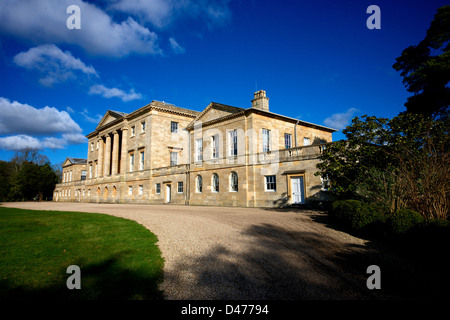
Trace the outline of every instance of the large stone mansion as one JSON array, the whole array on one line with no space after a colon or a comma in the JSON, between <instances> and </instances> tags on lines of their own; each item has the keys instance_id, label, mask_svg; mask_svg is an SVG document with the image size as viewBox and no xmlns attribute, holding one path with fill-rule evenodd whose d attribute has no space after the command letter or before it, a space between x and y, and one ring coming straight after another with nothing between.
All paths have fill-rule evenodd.
<instances>
[{"instance_id":1,"label":"large stone mansion","mask_svg":"<svg viewBox=\"0 0 450 320\"><path fill-rule=\"evenodd\" d=\"M181 108L167 103L155 101L129 114L108 110L93 133L87 134L88 142L87 159L67 158L63 165L62 183L56 185L53 201L72 201L91 202L205 205L260 207L277 207L294 204L302 204L323 199L327 181L315 174L321 151L332 138L333 129L270 112L268 99L264 90L255 93L251 108L240 108L212 102L201 112Z\"/></svg>"}]
</instances>

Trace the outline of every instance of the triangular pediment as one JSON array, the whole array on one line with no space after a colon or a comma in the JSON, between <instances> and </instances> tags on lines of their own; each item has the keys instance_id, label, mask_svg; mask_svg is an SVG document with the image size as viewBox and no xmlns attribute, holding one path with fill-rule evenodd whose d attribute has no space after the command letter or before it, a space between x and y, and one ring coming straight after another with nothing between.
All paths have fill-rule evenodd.
<instances>
[{"instance_id":1,"label":"triangular pediment","mask_svg":"<svg viewBox=\"0 0 450 320\"><path fill-rule=\"evenodd\" d=\"M67 157L62 166L63 167L71 165L86 165L87 161L86 159L77 158Z\"/></svg>"},{"instance_id":2,"label":"triangular pediment","mask_svg":"<svg viewBox=\"0 0 450 320\"><path fill-rule=\"evenodd\" d=\"M69 158L66 158L66 159L63 164L62 167L64 167L72 164L72 163Z\"/></svg>"},{"instance_id":3,"label":"triangular pediment","mask_svg":"<svg viewBox=\"0 0 450 320\"><path fill-rule=\"evenodd\" d=\"M127 115L125 114L126 113L109 110L108 110L103 117L99 123L97 127L98 128L99 128L105 125L118 119L123 118L124 115Z\"/></svg>"},{"instance_id":4,"label":"triangular pediment","mask_svg":"<svg viewBox=\"0 0 450 320\"><path fill-rule=\"evenodd\" d=\"M213 102L198 115L194 121L195 122L203 122L203 123L228 116L237 113L244 111L245 109L237 107L230 106L216 103Z\"/></svg>"}]
</instances>

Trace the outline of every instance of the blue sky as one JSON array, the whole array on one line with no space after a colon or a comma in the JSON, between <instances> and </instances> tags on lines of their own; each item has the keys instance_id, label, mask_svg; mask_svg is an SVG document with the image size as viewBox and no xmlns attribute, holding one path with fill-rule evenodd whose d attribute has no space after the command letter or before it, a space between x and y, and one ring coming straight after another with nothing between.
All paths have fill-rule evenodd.
<instances>
[{"instance_id":1,"label":"blue sky","mask_svg":"<svg viewBox=\"0 0 450 320\"><path fill-rule=\"evenodd\" d=\"M343 138L341 131L354 117L366 114L390 118L405 110L404 105L409 94L402 83L402 77L391 67L404 48L417 44L423 39L437 9L447 3L439 0L423 1L376 0L324 1L190 0L117 0L113 1L49 0L1 0L0 5L0 159L9 160L15 151L27 146L37 149L54 163L62 162L67 156L85 158L87 153L87 134L94 131L98 122L108 109L131 112L155 100L168 102L180 107L201 111L212 101L245 108L250 107L254 91L263 89L270 99L270 111L340 130L332 135L335 141ZM380 7L381 29L367 29L366 22L371 15L365 12L371 4ZM80 7L81 29L68 29L66 23L71 14L65 13L70 4Z\"/></svg>"}]
</instances>

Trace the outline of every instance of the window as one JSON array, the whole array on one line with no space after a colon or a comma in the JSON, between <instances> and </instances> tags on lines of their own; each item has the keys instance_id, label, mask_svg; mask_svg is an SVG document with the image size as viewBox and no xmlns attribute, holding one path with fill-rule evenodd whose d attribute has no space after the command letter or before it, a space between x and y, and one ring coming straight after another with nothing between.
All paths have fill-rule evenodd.
<instances>
[{"instance_id":1,"label":"window","mask_svg":"<svg viewBox=\"0 0 450 320\"><path fill-rule=\"evenodd\" d=\"M178 122L173 122L172 120L171 125L171 133L178 133Z\"/></svg>"},{"instance_id":2,"label":"window","mask_svg":"<svg viewBox=\"0 0 450 320\"><path fill-rule=\"evenodd\" d=\"M179 193L183 193L183 181L179 181L181 182L178 182L177 187L177 192Z\"/></svg>"},{"instance_id":3,"label":"window","mask_svg":"<svg viewBox=\"0 0 450 320\"><path fill-rule=\"evenodd\" d=\"M155 191L156 189L156 194L160 194L161 192L161 184L160 183L156 183Z\"/></svg>"},{"instance_id":4,"label":"window","mask_svg":"<svg viewBox=\"0 0 450 320\"><path fill-rule=\"evenodd\" d=\"M90 150L93 151L94 149L94 144L92 141L90 144Z\"/></svg>"},{"instance_id":5,"label":"window","mask_svg":"<svg viewBox=\"0 0 450 320\"><path fill-rule=\"evenodd\" d=\"M130 185L128 191L129 195L132 195L133 191L133 187L131 186Z\"/></svg>"},{"instance_id":6,"label":"window","mask_svg":"<svg viewBox=\"0 0 450 320\"><path fill-rule=\"evenodd\" d=\"M211 142L212 158L214 159L218 159L219 157L219 135L217 134L212 136Z\"/></svg>"},{"instance_id":7,"label":"window","mask_svg":"<svg viewBox=\"0 0 450 320\"><path fill-rule=\"evenodd\" d=\"M96 144L96 148L98 151L99 145L99 141L97 141Z\"/></svg>"},{"instance_id":8,"label":"window","mask_svg":"<svg viewBox=\"0 0 450 320\"><path fill-rule=\"evenodd\" d=\"M238 190L238 176L236 172L232 172L230 176L230 191L233 192L237 192Z\"/></svg>"},{"instance_id":9,"label":"window","mask_svg":"<svg viewBox=\"0 0 450 320\"><path fill-rule=\"evenodd\" d=\"M86 180L87 173L86 170L82 170L81 173L81 180ZM92 177L92 163L90 166L90 174Z\"/></svg>"},{"instance_id":10,"label":"window","mask_svg":"<svg viewBox=\"0 0 450 320\"><path fill-rule=\"evenodd\" d=\"M173 166L178 165L178 153L176 152L171 152L170 155L170 165Z\"/></svg>"},{"instance_id":11,"label":"window","mask_svg":"<svg viewBox=\"0 0 450 320\"><path fill-rule=\"evenodd\" d=\"M144 168L144 163L145 153L146 152L142 151L141 150L140 155L139 170L143 170Z\"/></svg>"},{"instance_id":12,"label":"window","mask_svg":"<svg viewBox=\"0 0 450 320\"><path fill-rule=\"evenodd\" d=\"M196 156L195 157L196 161L202 161L203 159L203 140L201 137L200 139L196 139L195 146L196 150L195 152Z\"/></svg>"},{"instance_id":13,"label":"window","mask_svg":"<svg viewBox=\"0 0 450 320\"><path fill-rule=\"evenodd\" d=\"M270 138L270 130L266 129L262 129L263 147L263 152L266 153L271 151Z\"/></svg>"},{"instance_id":14,"label":"window","mask_svg":"<svg viewBox=\"0 0 450 320\"><path fill-rule=\"evenodd\" d=\"M237 156L237 130L235 129L236 130L229 131L229 140L230 146L229 155L232 156Z\"/></svg>"},{"instance_id":15,"label":"window","mask_svg":"<svg viewBox=\"0 0 450 320\"><path fill-rule=\"evenodd\" d=\"M70 171L70 176L69 181L72 181L72 171Z\"/></svg>"},{"instance_id":16,"label":"window","mask_svg":"<svg viewBox=\"0 0 450 320\"><path fill-rule=\"evenodd\" d=\"M95 177L98 177L98 163L99 162L95 161Z\"/></svg>"},{"instance_id":17,"label":"window","mask_svg":"<svg viewBox=\"0 0 450 320\"><path fill-rule=\"evenodd\" d=\"M276 176L274 175L270 175L272 176L265 176L265 190L268 191L276 191Z\"/></svg>"},{"instance_id":18,"label":"window","mask_svg":"<svg viewBox=\"0 0 450 320\"><path fill-rule=\"evenodd\" d=\"M215 192L219 192L219 177L215 172L212 177L212 191Z\"/></svg>"},{"instance_id":19,"label":"window","mask_svg":"<svg viewBox=\"0 0 450 320\"><path fill-rule=\"evenodd\" d=\"M286 149L290 149L292 146L292 135L290 134L285 133L284 137L285 139L285 147Z\"/></svg>"},{"instance_id":20,"label":"window","mask_svg":"<svg viewBox=\"0 0 450 320\"><path fill-rule=\"evenodd\" d=\"M196 192L201 193L202 191L202 176L198 175L196 178Z\"/></svg>"},{"instance_id":21,"label":"window","mask_svg":"<svg viewBox=\"0 0 450 320\"><path fill-rule=\"evenodd\" d=\"M131 129L131 135L132 137L135 136L135 126L132 126Z\"/></svg>"},{"instance_id":22,"label":"window","mask_svg":"<svg viewBox=\"0 0 450 320\"><path fill-rule=\"evenodd\" d=\"M88 194L89 198L91 195L91 191L92 190L88 189Z\"/></svg>"},{"instance_id":23,"label":"window","mask_svg":"<svg viewBox=\"0 0 450 320\"><path fill-rule=\"evenodd\" d=\"M89 178L92 178L92 164L90 164L89 167ZM83 181L83 178L82 179Z\"/></svg>"},{"instance_id":24,"label":"window","mask_svg":"<svg viewBox=\"0 0 450 320\"><path fill-rule=\"evenodd\" d=\"M141 133L144 133L146 129L146 122L144 121L142 122L141 123Z\"/></svg>"},{"instance_id":25,"label":"window","mask_svg":"<svg viewBox=\"0 0 450 320\"><path fill-rule=\"evenodd\" d=\"M311 144L310 139L311 138L304 137L304 146L307 146Z\"/></svg>"},{"instance_id":26,"label":"window","mask_svg":"<svg viewBox=\"0 0 450 320\"><path fill-rule=\"evenodd\" d=\"M132 172L134 168L134 153L131 153L130 156L130 172Z\"/></svg>"},{"instance_id":27,"label":"window","mask_svg":"<svg viewBox=\"0 0 450 320\"><path fill-rule=\"evenodd\" d=\"M139 195L143 195L143 185L139 185Z\"/></svg>"}]
</instances>

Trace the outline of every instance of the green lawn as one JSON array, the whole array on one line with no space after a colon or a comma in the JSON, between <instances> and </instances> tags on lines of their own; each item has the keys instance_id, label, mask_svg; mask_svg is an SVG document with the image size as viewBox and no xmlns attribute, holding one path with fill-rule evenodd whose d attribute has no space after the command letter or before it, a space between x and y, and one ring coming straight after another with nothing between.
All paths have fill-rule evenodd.
<instances>
[{"instance_id":1,"label":"green lawn","mask_svg":"<svg viewBox=\"0 0 450 320\"><path fill-rule=\"evenodd\" d=\"M6 208L0 207L0 299L141 299L163 299L163 294L157 289L163 278L163 260L157 244L157 237L144 227L136 222L103 214L72 212L40 211ZM77 265L81 271L81 289L67 289L66 281L71 275L65 271L71 265Z\"/></svg>"}]
</instances>

